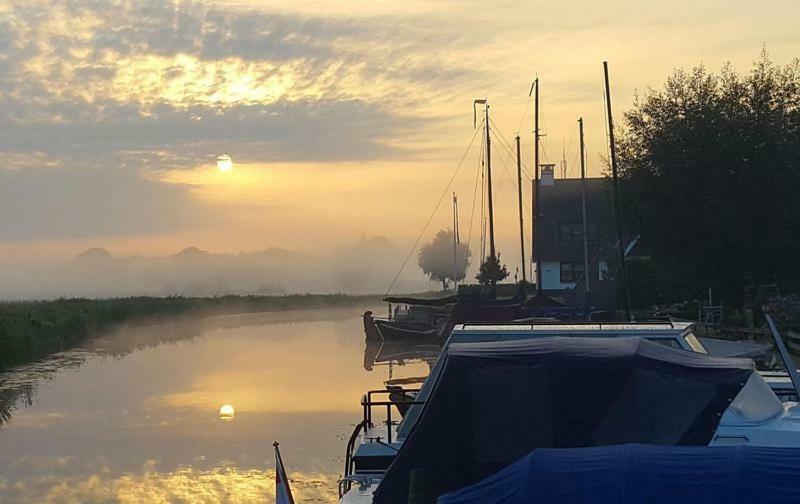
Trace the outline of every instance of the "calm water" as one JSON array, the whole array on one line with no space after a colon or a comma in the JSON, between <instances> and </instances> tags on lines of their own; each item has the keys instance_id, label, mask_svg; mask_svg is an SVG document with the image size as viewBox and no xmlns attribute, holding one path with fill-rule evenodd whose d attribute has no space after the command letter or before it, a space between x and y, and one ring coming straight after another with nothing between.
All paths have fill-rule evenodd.
<instances>
[{"instance_id":1,"label":"calm water","mask_svg":"<svg viewBox=\"0 0 800 504\"><path fill-rule=\"evenodd\" d=\"M366 389L381 387L385 379L424 376L430 368L419 357L433 358L432 348L365 348L359 309L248 315L181 321L157 326L122 328L83 349L62 354L49 361L0 374L0 502L271 502L274 497L274 460L271 442L279 440L297 502L336 502L336 483L342 470L345 443L361 414L359 398ZM236 408L232 421L222 421L218 410L226 403Z\"/></svg>"}]
</instances>

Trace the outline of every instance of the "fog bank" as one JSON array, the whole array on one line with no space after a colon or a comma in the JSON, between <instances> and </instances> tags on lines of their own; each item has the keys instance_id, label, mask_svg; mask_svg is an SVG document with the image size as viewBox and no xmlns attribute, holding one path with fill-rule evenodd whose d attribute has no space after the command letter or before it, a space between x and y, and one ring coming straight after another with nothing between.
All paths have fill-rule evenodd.
<instances>
[{"instance_id":1,"label":"fog bank","mask_svg":"<svg viewBox=\"0 0 800 504\"><path fill-rule=\"evenodd\" d=\"M90 248L69 261L9 266L0 269L0 297L4 299L44 299L60 297L119 297L135 295L167 296L171 295L208 296L227 294L247 294L274 295L298 293L344 293L361 294L384 293L397 272L407 252L398 248L385 237L376 236L351 246L339 248L332 255L320 256L275 247L236 254L213 253L189 246L176 254L158 257L117 257L107 250L100 248ZM437 288L422 276L416 264L416 258L412 257L393 288L393 292L410 292Z\"/></svg>"}]
</instances>

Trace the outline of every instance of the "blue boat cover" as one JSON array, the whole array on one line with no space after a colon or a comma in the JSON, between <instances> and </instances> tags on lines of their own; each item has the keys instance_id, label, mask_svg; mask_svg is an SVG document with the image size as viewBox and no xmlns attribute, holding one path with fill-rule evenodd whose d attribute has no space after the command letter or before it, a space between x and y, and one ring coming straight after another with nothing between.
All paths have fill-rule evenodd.
<instances>
[{"instance_id":1,"label":"blue boat cover","mask_svg":"<svg viewBox=\"0 0 800 504\"><path fill-rule=\"evenodd\" d=\"M450 344L440 358L441 369L419 418L373 496L375 504L408 503L410 489L416 499L419 491L432 500L444 493L471 485L497 472L537 448L566 448L636 443L670 445L708 445L717 427L720 417L754 371L750 359L720 358L673 349L639 338L589 338L565 337L524 340Z\"/></svg>"},{"instance_id":2,"label":"blue boat cover","mask_svg":"<svg viewBox=\"0 0 800 504\"><path fill-rule=\"evenodd\" d=\"M545 503L598 504L602 503L629 504L714 504L791 503L800 500L800 449L742 446L699 447L695 446L663 446L629 444L625 445L562 449L537 449L501 471L471 486L440 496L437 504L526 504Z\"/></svg>"}]
</instances>

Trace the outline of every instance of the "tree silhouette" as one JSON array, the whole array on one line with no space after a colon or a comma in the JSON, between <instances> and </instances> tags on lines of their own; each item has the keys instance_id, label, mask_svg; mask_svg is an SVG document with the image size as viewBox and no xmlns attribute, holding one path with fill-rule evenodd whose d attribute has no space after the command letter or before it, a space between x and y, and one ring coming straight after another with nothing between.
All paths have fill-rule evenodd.
<instances>
[{"instance_id":1,"label":"tree silhouette","mask_svg":"<svg viewBox=\"0 0 800 504\"><path fill-rule=\"evenodd\" d=\"M499 255L498 253L496 257L488 256L481 265L476 278L481 285L494 285L509 276L506 266L501 264Z\"/></svg>"},{"instance_id":2,"label":"tree silhouette","mask_svg":"<svg viewBox=\"0 0 800 504\"><path fill-rule=\"evenodd\" d=\"M647 278L638 279L639 284L653 287L671 302L696 296L710 286L728 306L741 304L744 285L780 283L787 290L800 288L800 196L800 59L782 67L774 65L764 50L748 75L738 75L728 64L716 76L701 66L690 72L676 71L661 90L651 90L625 114L626 128L618 143L623 214L631 234L640 234L643 253L654 261Z\"/></svg>"},{"instance_id":3,"label":"tree silhouette","mask_svg":"<svg viewBox=\"0 0 800 504\"><path fill-rule=\"evenodd\" d=\"M467 244L463 243L457 243L455 259L453 245L454 238L452 230L448 229L439 231L433 240L423 245L418 253L418 263L423 272L431 281L442 282L443 289L447 289L451 280L459 281L464 279L470 263L471 253Z\"/></svg>"}]
</instances>

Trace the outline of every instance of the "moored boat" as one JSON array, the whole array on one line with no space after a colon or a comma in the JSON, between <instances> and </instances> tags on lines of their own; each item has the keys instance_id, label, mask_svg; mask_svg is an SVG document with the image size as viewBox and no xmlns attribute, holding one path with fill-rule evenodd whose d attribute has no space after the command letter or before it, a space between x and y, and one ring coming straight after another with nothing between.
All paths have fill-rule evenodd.
<instances>
[{"instance_id":1,"label":"moored boat","mask_svg":"<svg viewBox=\"0 0 800 504\"><path fill-rule=\"evenodd\" d=\"M800 449L745 446L672 446L629 444L581 448L539 448L498 472L471 486L442 495L437 504L526 504L532 502L613 503L623 504L691 502L695 504L749 504L755 502L795 502L800 491Z\"/></svg>"},{"instance_id":2,"label":"moored boat","mask_svg":"<svg viewBox=\"0 0 800 504\"><path fill-rule=\"evenodd\" d=\"M723 359L674 349L666 345L640 339L597 337L565 337L474 343L455 343L459 331L455 331L432 373L415 397L399 426L392 422L376 428L366 411L376 407L391 407L390 401L377 402L366 396L363 444L351 444L341 502L406 502L409 484L424 485L435 480L439 494L479 481L455 478L461 466L455 462L469 459L465 446L486 450L486 461L467 467L464 474L488 476L538 446L586 446L632 442L655 442L671 444L720 444L743 443L771 446L800 445L800 433L792 428L800 418L792 403L781 404L749 359ZM644 349L644 355L626 360L613 357L617 351L633 344ZM585 346L598 359L588 361L567 349ZM530 425L540 426L532 431L551 433L544 441L530 433ZM540 361L550 351L562 354L554 361ZM499 365L499 373L483 376L486 370ZM464 419L469 423L453 431L452 426ZM446 412L436 422L433 411ZM466 432L472 432L470 439L456 438ZM528 407L528 417L516 418ZM459 369L465 358L471 366ZM696 394L705 388L713 394ZM526 370L539 369L535 377Z\"/></svg>"}]
</instances>

